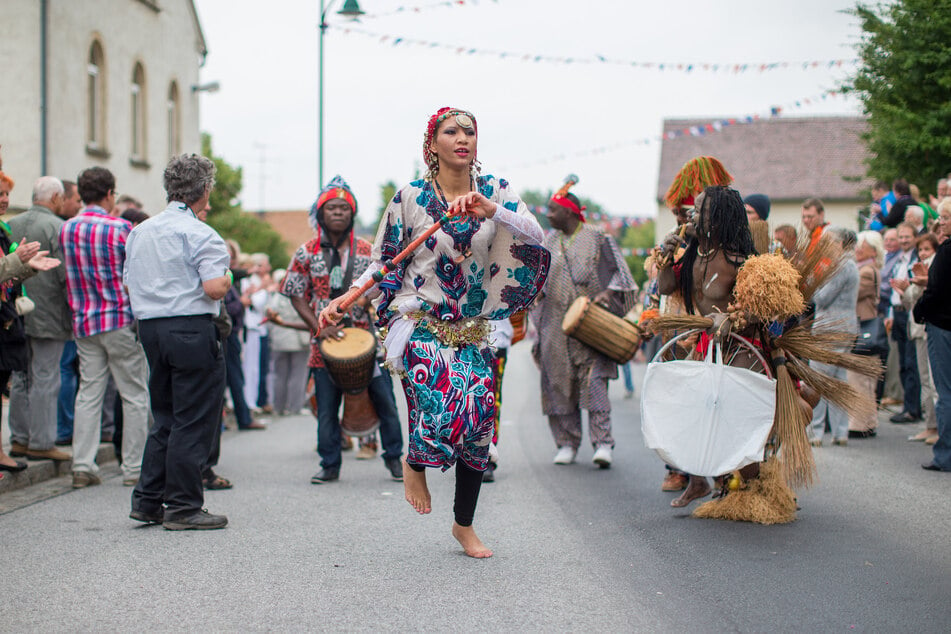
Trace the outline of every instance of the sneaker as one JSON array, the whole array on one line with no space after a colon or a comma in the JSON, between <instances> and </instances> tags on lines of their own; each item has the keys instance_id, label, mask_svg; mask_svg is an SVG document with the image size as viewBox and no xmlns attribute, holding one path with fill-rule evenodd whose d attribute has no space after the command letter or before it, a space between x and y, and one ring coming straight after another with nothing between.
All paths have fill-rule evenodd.
<instances>
[{"instance_id":1,"label":"sneaker","mask_svg":"<svg viewBox=\"0 0 951 634\"><path fill-rule=\"evenodd\" d=\"M494 473L496 466L493 462L489 462L486 469L483 473L483 477L482 481L491 483L495 481Z\"/></svg>"},{"instance_id":2,"label":"sneaker","mask_svg":"<svg viewBox=\"0 0 951 634\"><path fill-rule=\"evenodd\" d=\"M362 444L359 448L355 455L355 459L360 460L366 460L376 458L377 450L376 446L368 444Z\"/></svg>"},{"instance_id":3,"label":"sneaker","mask_svg":"<svg viewBox=\"0 0 951 634\"><path fill-rule=\"evenodd\" d=\"M612 461L612 448L608 445L600 445L595 452L593 459L594 464L598 465L602 469L610 468Z\"/></svg>"},{"instance_id":4,"label":"sneaker","mask_svg":"<svg viewBox=\"0 0 951 634\"><path fill-rule=\"evenodd\" d=\"M72 474L72 488L78 489L101 484L101 480L99 476L90 472L80 471L74 471Z\"/></svg>"},{"instance_id":5,"label":"sneaker","mask_svg":"<svg viewBox=\"0 0 951 634\"><path fill-rule=\"evenodd\" d=\"M635 394L633 390L626 390L623 398L626 400L629 400L633 398Z\"/></svg>"},{"instance_id":6,"label":"sneaker","mask_svg":"<svg viewBox=\"0 0 951 634\"><path fill-rule=\"evenodd\" d=\"M228 522L227 517L223 515L216 515L210 514L207 510L204 509L191 515L172 519L164 518L163 527L167 530L211 530L224 528Z\"/></svg>"},{"instance_id":7,"label":"sneaker","mask_svg":"<svg viewBox=\"0 0 951 634\"><path fill-rule=\"evenodd\" d=\"M565 465L574 463L577 451L576 449L570 446L560 447L554 458L553 462L554 464Z\"/></svg>"}]
</instances>

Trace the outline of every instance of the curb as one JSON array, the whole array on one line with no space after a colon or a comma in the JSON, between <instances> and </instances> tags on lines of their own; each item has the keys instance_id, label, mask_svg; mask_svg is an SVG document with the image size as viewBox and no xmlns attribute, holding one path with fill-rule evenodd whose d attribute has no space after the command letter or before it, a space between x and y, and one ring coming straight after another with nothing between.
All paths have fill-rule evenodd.
<instances>
[{"instance_id":1,"label":"curb","mask_svg":"<svg viewBox=\"0 0 951 634\"><path fill-rule=\"evenodd\" d=\"M15 459L27 462L28 468L19 472L13 472L3 471L3 477L0 481L0 495L12 491L25 488L55 478L71 474L72 461L34 460L26 460L22 458ZM96 463L100 465L116 462L115 446L111 443L101 443L97 452Z\"/></svg>"}]
</instances>

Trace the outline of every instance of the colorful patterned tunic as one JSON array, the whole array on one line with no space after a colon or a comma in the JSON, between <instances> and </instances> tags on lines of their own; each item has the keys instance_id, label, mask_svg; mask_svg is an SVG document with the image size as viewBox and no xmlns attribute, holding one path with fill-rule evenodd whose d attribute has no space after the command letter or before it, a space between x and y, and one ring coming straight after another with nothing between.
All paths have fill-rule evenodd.
<instances>
[{"instance_id":1,"label":"colorful patterned tunic","mask_svg":"<svg viewBox=\"0 0 951 634\"><path fill-rule=\"evenodd\" d=\"M330 267L323 256L319 238L314 238L298 248L289 266L280 292L289 297L301 297L305 299L317 315L330 303L331 288L330 283ZM353 275L355 279L370 266L371 243L357 237L354 241L353 253L349 253L347 257L355 257ZM354 304L348 312L352 326L370 330L370 319L366 309ZM316 337L311 338L311 350L308 365L313 368L323 368L324 364Z\"/></svg>"},{"instance_id":2,"label":"colorful patterned tunic","mask_svg":"<svg viewBox=\"0 0 951 634\"><path fill-rule=\"evenodd\" d=\"M485 470L495 414L494 381L486 320L503 319L531 304L547 278L550 256L545 248L519 241L499 222L466 216L443 227L380 282L378 303L379 325L390 326L400 318L414 320L416 325L401 356L406 372L402 379L409 410L409 463L449 469L458 458L475 470ZM448 209L429 181L414 181L397 193L385 211L372 251L376 261L393 258L413 239L434 224ZM489 176L477 178L477 188L485 197L534 224L535 220L524 203L510 190L506 181ZM460 336L453 346L446 341Z\"/></svg>"}]
</instances>

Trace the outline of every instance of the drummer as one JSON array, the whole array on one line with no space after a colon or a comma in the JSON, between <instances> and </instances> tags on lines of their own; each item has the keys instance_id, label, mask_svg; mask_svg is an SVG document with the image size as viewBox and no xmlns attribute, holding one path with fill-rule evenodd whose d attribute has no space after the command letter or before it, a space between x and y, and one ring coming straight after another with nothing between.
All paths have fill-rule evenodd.
<instances>
[{"instance_id":1,"label":"drummer","mask_svg":"<svg viewBox=\"0 0 951 634\"><path fill-rule=\"evenodd\" d=\"M333 299L342 295L369 266L372 244L354 236L353 226L358 204L347 184L340 176L335 176L322 191L310 211L310 222L317 235L299 247L287 271L281 292L289 297L293 306L312 332L319 332L319 336L312 337L309 364L314 381L317 401L318 449L321 469L311 479L312 484L324 484L338 480L341 466L341 431L338 414L343 394L332 381L319 351L319 340L342 336L341 327L348 325L369 330L368 302L357 303L350 310L344 321L337 326L318 327L317 315ZM380 419L380 432L383 448L382 458L392 478L401 482L403 477L401 457L403 447L400 426L389 373L376 372L368 387L370 399Z\"/></svg>"},{"instance_id":2,"label":"drummer","mask_svg":"<svg viewBox=\"0 0 951 634\"><path fill-rule=\"evenodd\" d=\"M623 315L633 307L638 289L614 239L600 229L587 224L580 201L569 189L578 179L572 176L564 186L552 196L548 206L548 218L553 229L545 238L544 245L552 254L551 270L544 291L532 313L539 335L532 352L540 367L542 406L558 449L554 459L555 464L566 465L574 462L582 439L581 409L588 410L589 437L594 450L593 462L603 469L611 467L614 442L611 430L611 406L608 397L608 380L618 378L617 362L575 339L569 337L562 331L562 322L567 310L578 297L585 296L617 315Z\"/></svg>"}]
</instances>

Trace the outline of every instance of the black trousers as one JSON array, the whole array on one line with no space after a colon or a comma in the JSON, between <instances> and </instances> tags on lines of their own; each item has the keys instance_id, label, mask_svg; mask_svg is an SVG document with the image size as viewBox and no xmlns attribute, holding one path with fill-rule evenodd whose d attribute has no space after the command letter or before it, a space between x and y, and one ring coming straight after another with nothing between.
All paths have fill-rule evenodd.
<instances>
[{"instance_id":1,"label":"black trousers","mask_svg":"<svg viewBox=\"0 0 951 634\"><path fill-rule=\"evenodd\" d=\"M146 354L150 368L149 386L154 423L147 440L140 477L132 496L132 509L153 513L159 512L164 502L166 507L165 518L185 517L201 510L203 503L202 468L208 459L222 406L225 365L217 328L209 315L143 320L139 322L140 339Z\"/></svg>"}]
</instances>

